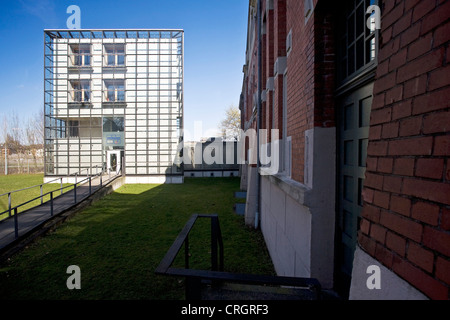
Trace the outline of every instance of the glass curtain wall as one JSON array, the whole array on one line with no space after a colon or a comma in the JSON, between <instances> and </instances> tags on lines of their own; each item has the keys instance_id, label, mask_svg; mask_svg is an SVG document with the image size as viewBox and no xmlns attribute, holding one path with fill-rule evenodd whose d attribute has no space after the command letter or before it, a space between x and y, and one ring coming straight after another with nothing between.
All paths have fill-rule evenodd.
<instances>
[{"instance_id":1,"label":"glass curtain wall","mask_svg":"<svg viewBox=\"0 0 450 320\"><path fill-rule=\"evenodd\" d=\"M181 132L183 120L183 30L44 30L44 37L45 174L47 176L62 176L82 171L89 171L96 167L106 167L107 154L109 150L121 150L126 175L183 175L177 150L182 140Z\"/></svg>"}]
</instances>

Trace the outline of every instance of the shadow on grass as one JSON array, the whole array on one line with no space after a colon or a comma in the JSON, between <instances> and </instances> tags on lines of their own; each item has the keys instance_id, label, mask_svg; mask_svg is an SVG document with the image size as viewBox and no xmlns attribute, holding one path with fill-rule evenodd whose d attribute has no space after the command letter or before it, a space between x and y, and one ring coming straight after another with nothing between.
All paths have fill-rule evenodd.
<instances>
[{"instance_id":1,"label":"shadow on grass","mask_svg":"<svg viewBox=\"0 0 450 320\"><path fill-rule=\"evenodd\" d=\"M10 259L0 270L0 298L5 299L157 299L163 300L176 299L184 299L184 279L179 279L155 275L154 271L182 228L193 213L209 214L216 212L219 216L224 243L225 261L225 271L258 274L275 274L260 232L248 229L244 225L243 217L233 213L234 194L239 188L239 178L193 178L180 185L125 185L78 214L55 231L47 235L19 254ZM197 224L190 235L191 267L198 269L208 269L210 260L209 244L210 238L209 223ZM66 282L69 275L66 271L69 265L78 265L81 271L81 290L67 290Z\"/></svg>"}]
</instances>

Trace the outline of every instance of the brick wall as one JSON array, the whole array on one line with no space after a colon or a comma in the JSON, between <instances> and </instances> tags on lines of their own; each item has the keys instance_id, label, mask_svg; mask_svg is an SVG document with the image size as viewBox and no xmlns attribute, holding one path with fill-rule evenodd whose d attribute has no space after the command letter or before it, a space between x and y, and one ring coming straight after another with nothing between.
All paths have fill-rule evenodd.
<instances>
[{"instance_id":1,"label":"brick wall","mask_svg":"<svg viewBox=\"0 0 450 320\"><path fill-rule=\"evenodd\" d=\"M364 205L359 235L359 242L363 249L408 282L433 299L448 299L450 283L450 164L448 157L450 150L450 70L448 66L450 62L449 40L450 36L450 1L419 0L387 1L383 3L382 25L379 56L371 118L366 177L363 193Z\"/></svg>"},{"instance_id":2,"label":"brick wall","mask_svg":"<svg viewBox=\"0 0 450 320\"><path fill-rule=\"evenodd\" d=\"M275 75L273 73L275 60L274 58L275 54L274 47L275 36L274 21L274 10L266 7L267 2L263 2L266 24L266 34L264 38L265 44L266 55L262 62L265 66L265 77L263 83L265 89L266 87L267 80ZM273 91L268 91L266 96L265 113L265 121L264 128L268 129L268 142L271 142L271 134L270 129L272 128L273 108Z\"/></svg>"},{"instance_id":3,"label":"brick wall","mask_svg":"<svg viewBox=\"0 0 450 320\"><path fill-rule=\"evenodd\" d=\"M334 77L335 67L334 43L332 14L329 10L326 1L319 2L313 15L306 24L304 18L298 18L304 16L304 1L289 0L287 5L288 9L287 22L287 32L292 31L292 50L288 57L288 66L287 113L288 117L287 124L287 135L292 137L292 165L291 178L299 182L304 182L304 132L314 127L335 127L334 97L335 81Z\"/></svg>"},{"instance_id":4,"label":"brick wall","mask_svg":"<svg viewBox=\"0 0 450 320\"><path fill-rule=\"evenodd\" d=\"M315 33L315 44L314 81L315 85L314 112L314 127L335 127L335 98L334 94L335 88L335 47L333 17L334 12L329 11L329 7L322 2L317 8L314 15L315 25L314 29Z\"/></svg>"},{"instance_id":5,"label":"brick wall","mask_svg":"<svg viewBox=\"0 0 450 320\"><path fill-rule=\"evenodd\" d=\"M266 41L267 43L267 37L266 35L262 35L261 41L262 53L262 58L261 56L262 61L261 70L262 76L261 87L262 85L261 92L265 91L266 87L267 77L267 73L266 69L268 68L267 64L263 62L266 61L268 55ZM261 104L261 129L267 129L266 125L267 123L266 118L267 114L266 109L267 109L267 105L266 101L262 101ZM264 24L267 24L266 20Z\"/></svg>"},{"instance_id":6,"label":"brick wall","mask_svg":"<svg viewBox=\"0 0 450 320\"><path fill-rule=\"evenodd\" d=\"M274 43L273 47L274 51L274 58L275 62L278 57L286 57L286 51L286 0L278 0L274 2ZM283 74L278 74L274 79L274 87L273 114L273 124L272 129L279 129L279 138L282 138L283 122L282 118L283 114ZM274 75L274 65L272 64L271 68Z\"/></svg>"},{"instance_id":7,"label":"brick wall","mask_svg":"<svg viewBox=\"0 0 450 320\"><path fill-rule=\"evenodd\" d=\"M274 46L275 58L281 56L281 57L286 56L286 38L287 34L286 29L286 17L287 19L286 10L286 2L289 0L274 0Z\"/></svg>"}]
</instances>

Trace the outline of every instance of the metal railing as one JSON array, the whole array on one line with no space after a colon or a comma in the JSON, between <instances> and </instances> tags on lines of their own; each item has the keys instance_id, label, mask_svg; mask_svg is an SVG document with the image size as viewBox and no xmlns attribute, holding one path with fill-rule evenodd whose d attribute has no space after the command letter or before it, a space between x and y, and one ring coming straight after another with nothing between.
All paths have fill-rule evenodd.
<instances>
[{"instance_id":1,"label":"metal railing","mask_svg":"<svg viewBox=\"0 0 450 320\"><path fill-rule=\"evenodd\" d=\"M186 224L165 256L156 270L157 273L169 273L174 269L170 268L178 253L183 245L185 246L185 268L189 270L189 234L198 218L207 218L211 219L211 269L215 271L219 270L222 271L224 262L223 255L223 243L220 228L218 217L217 215L206 215L194 214ZM220 250L220 255L218 255L218 246Z\"/></svg>"},{"instance_id":2,"label":"metal railing","mask_svg":"<svg viewBox=\"0 0 450 320\"><path fill-rule=\"evenodd\" d=\"M98 177L100 178L99 185L101 189L103 186L103 176L105 172L103 166L96 166L95 167L83 169L76 173L68 175L65 177L60 177L42 184L8 192L1 195L0 196L8 195L8 209L0 213L0 216L8 212L8 217L0 221L4 220L13 216L14 220L15 238L17 239L19 235L18 218L18 208L37 200L40 199L41 205L50 201L50 217L52 217L54 213L54 194L57 192L63 195L63 190L66 189L73 188L74 193L73 203L76 204L78 199L77 198L77 187L88 182L89 188L88 196L92 195L92 181ZM40 195L29 200L14 206L11 205L11 194L40 186ZM60 181L61 186L57 189L43 193L43 186L58 180ZM64 187L63 184L63 179L67 179L69 177L75 177L75 183L71 183ZM80 175L78 174L86 170L87 172L86 177L80 180L78 180ZM97 169L101 167L101 171L93 175L89 175L89 170L92 174L92 169ZM108 182L111 178L111 171L108 169ZM47 201L43 201L44 197L49 195L50 199ZM117 176L121 174L121 170L112 176Z\"/></svg>"},{"instance_id":3,"label":"metal railing","mask_svg":"<svg viewBox=\"0 0 450 320\"><path fill-rule=\"evenodd\" d=\"M318 280L313 278L305 278L263 275L243 274L224 272L224 255L222 237L218 218L217 214L211 215L204 215L194 214L186 224L164 257L155 271L156 274L180 277L186 277L186 300L200 300L202 281L206 280L211 282L216 285L222 282L230 282L255 285L269 285L305 288L312 292L314 299L320 299L321 295L321 286ZM195 270L189 268L189 234L195 223L198 218L211 218L211 270ZM184 244L185 264L185 269L177 268L171 266ZM218 248L220 251L218 256Z\"/></svg>"}]
</instances>

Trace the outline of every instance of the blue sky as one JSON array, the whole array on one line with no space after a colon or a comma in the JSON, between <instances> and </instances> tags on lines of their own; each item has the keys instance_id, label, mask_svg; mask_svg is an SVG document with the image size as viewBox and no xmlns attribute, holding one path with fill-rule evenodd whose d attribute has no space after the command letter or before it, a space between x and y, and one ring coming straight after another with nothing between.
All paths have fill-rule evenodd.
<instances>
[{"instance_id":1,"label":"blue sky","mask_svg":"<svg viewBox=\"0 0 450 320\"><path fill-rule=\"evenodd\" d=\"M186 130L193 133L195 121L202 121L203 132L217 128L230 104L237 106L242 85L242 67L245 62L246 34L248 7L248 0L131 0L125 1L103 0L1 0L0 21L0 64L0 119L7 113L15 112L23 119L43 108L43 29L66 29L66 19L71 15L66 13L67 7L73 4L81 8L81 28L89 29L116 28L179 28L185 30L185 96L184 105Z\"/></svg>"}]
</instances>

